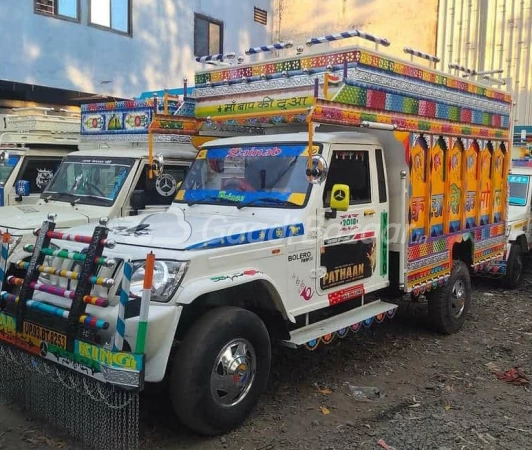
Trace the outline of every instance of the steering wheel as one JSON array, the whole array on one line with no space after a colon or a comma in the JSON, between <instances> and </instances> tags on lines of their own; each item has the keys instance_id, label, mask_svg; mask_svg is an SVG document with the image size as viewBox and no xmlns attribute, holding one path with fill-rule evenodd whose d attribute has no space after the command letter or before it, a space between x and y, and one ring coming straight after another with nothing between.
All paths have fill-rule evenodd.
<instances>
[{"instance_id":1,"label":"steering wheel","mask_svg":"<svg viewBox=\"0 0 532 450\"><path fill-rule=\"evenodd\" d=\"M247 180L243 179L235 178L231 178L233 179L230 179L225 183L223 188L226 189L232 190L232 189L236 190L247 191L256 191L256 190Z\"/></svg>"},{"instance_id":2,"label":"steering wheel","mask_svg":"<svg viewBox=\"0 0 532 450\"><path fill-rule=\"evenodd\" d=\"M107 194L106 196L98 187L93 184L89 182L87 182L86 181L85 186L89 187L95 191L100 195L105 198L107 198Z\"/></svg>"}]
</instances>

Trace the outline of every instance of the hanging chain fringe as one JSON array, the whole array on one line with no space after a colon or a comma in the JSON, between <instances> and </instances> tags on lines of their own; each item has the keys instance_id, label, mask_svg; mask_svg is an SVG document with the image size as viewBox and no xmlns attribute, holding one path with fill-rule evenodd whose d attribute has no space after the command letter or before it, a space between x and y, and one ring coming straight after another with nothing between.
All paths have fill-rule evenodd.
<instances>
[{"instance_id":1,"label":"hanging chain fringe","mask_svg":"<svg viewBox=\"0 0 532 450\"><path fill-rule=\"evenodd\" d=\"M110 386L9 346L0 343L0 399L9 402L16 402L37 418L64 432L89 447L98 449L135 450L139 448L139 392L130 392Z\"/></svg>"}]
</instances>

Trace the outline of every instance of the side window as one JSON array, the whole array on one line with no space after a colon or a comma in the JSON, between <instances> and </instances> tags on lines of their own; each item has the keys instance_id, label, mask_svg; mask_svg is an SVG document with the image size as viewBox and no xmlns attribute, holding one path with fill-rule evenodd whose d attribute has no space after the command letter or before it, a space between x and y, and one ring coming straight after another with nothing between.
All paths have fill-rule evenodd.
<instances>
[{"instance_id":1,"label":"side window","mask_svg":"<svg viewBox=\"0 0 532 450\"><path fill-rule=\"evenodd\" d=\"M148 165L145 165L143 172L134 190L143 190L145 193L146 205L170 205L175 197L177 183L184 180L186 174L189 166L165 165L164 168L164 173L159 177L154 177L151 181L148 177Z\"/></svg>"},{"instance_id":2,"label":"side window","mask_svg":"<svg viewBox=\"0 0 532 450\"><path fill-rule=\"evenodd\" d=\"M17 180L25 180L29 181L31 194L40 194L51 180L57 169L62 159L61 157L53 157L41 158L27 157L24 161L21 170L17 176Z\"/></svg>"},{"instance_id":3,"label":"side window","mask_svg":"<svg viewBox=\"0 0 532 450\"><path fill-rule=\"evenodd\" d=\"M345 184L349 186L350 190L350 204L362 204L371 202L371 190L369 164L369 151L334 151L332 157L331 162L325 186L323 197L324 207L330 206L330 198L333 185L338 184Z\"/></svg>"}]
</instances>

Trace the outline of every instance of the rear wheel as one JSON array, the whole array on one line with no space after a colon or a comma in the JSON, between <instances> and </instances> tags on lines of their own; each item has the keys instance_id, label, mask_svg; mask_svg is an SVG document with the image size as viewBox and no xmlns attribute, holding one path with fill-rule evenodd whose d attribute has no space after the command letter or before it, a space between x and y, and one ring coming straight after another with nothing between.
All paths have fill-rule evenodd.
<instances>
[{"instance_id":1,"label":"rear wheel","mask_svg":"<svg viewBox=\"0 0 532 450\"><path fill-rule=\"evenodd\" d=\"M516 244L511 244L510 251L506 263L506 273L503 279L503 283L504 287L511 289L515 289L520 283L522 279L523 267L523 261L522 252L520 246Z\"/></svg>"},{"instance_id":2,"label":"rear wheel","mask_svg":"<svg viewBox=\"0 0 532 450\"><path fill-rule=\"evenodd\" d=\"M445 334L453 334L459 331L462 327L465 321L466 315L470 308L471 302L471 283L468 269L465 262L454 260L451 274L446 284L442 287L431 293L428 297L428 307L429 317L434 328L439 332Z\"/></svg>"},{"instance_id":3,"label":"rear wheel","mask_svg":"<svg viewBox=\"0 0 532 450\"><path fill-rule=\"evenodd\" d=\"M224 433L241 425L258 401L267 384L271 359L271 349L268 331L260 318L255 314L244 309L233 307L221 307L208 312L195 323L180 344L174 359L171 378L171 398L174 410L181 422L198 433L209 435Z\"/></svg>"}]
</instances>

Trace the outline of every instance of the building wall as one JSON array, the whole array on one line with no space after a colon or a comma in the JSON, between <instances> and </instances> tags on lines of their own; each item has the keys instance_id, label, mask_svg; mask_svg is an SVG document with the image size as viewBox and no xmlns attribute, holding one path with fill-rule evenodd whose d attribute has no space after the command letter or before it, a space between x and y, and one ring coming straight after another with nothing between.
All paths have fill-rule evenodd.
<instances>
[{"instance_id":1,"label":"building wall","mask_svg":"<svg viewBox=\"0 0 532 450\"><path fill-rule=\"evenodd\" d=\"M532 34L532 0L440 0L439 16L438 53L442 58L442 62L445 67L450 63L460 64L465 67L479 71L503 69L502 75L491 75L495 78L503 78L508 83L504 86L493 85L512 92L516 103L514 110L514 123L532 126L532 71L530 70ZM483 78L477 76L478 81Z\"/></svg>"},{"instance_id":2,"label":"building wall","mask_svg":"<svg viewBox=\"0 0 532 450\"><path fill-rule=\"evenodd\" d=\"M408 46L434 55L436 46L438 0L322 0L318 1L300 0L276 0L275 9L274 38L281 40L294 40L294 45L302 45L310 37L341 32L355 28L388 39L392 44L386 48L381 48L383 52L402 58L411 58L403 53L403 47ZM351 38L349 43L373 46L371 42ZM313 47L310 51L323 51L325 45ZM345 41L340 44L326 44L330 46L346 45ZM416 60L423 64L425 60Z\"/></svg>"},{"instance_id":3,"label":"building wall","mask_svg":"<svg viewBox=\"0 0 532 450\"><path fill-rule=\"evenodd\" d=\"M88 0L80 0L81 10L81 23L75 23L51 17L35 14L32 0L0 0L0 23L2 46L0 54L0 79L64 89L69 89L121 97L134 97L142 91L182 86L184 76L193 81L193 75L198 66L193 57L194 13L200 13L224 22L224 51L242 51L246 47L260 45L270 42L272 29L271 0L236 1L232 0L133 0L132 21L132 37L122 35L88 26ZM267 26L253 22L254 5L269 12Z\"/></svg>"}]
</instances>

